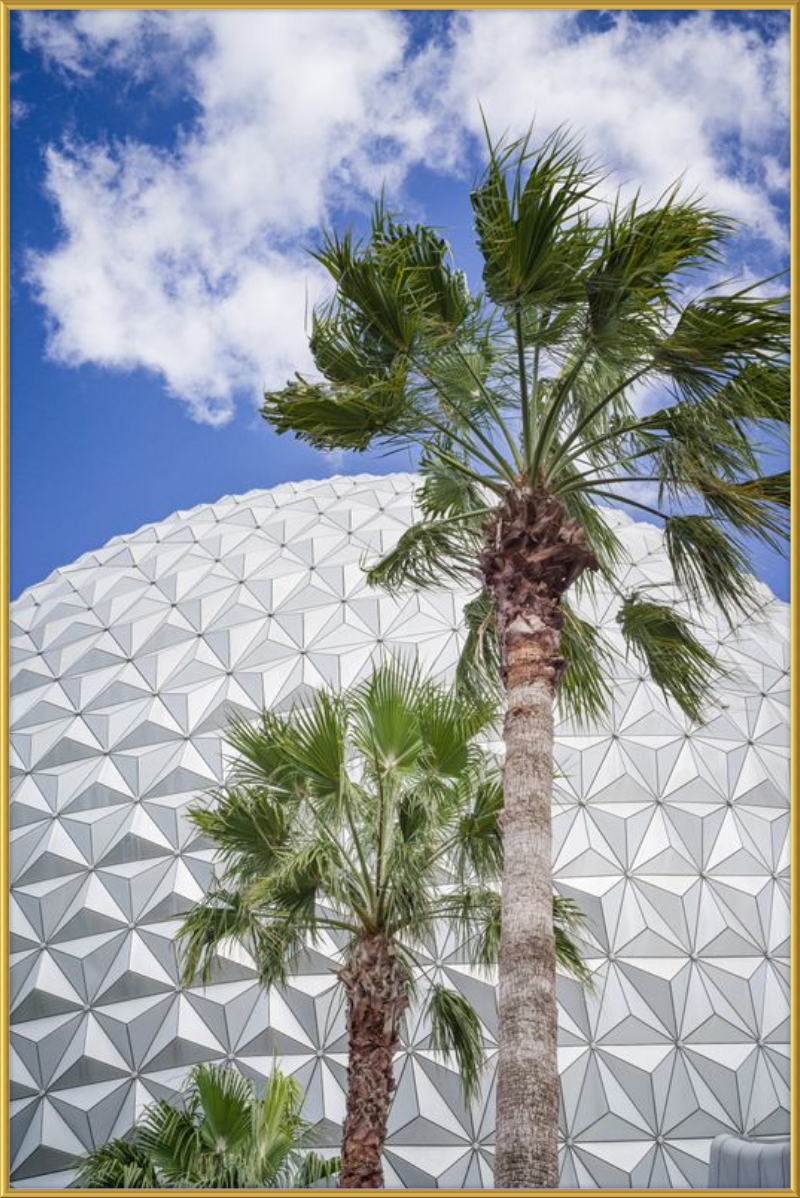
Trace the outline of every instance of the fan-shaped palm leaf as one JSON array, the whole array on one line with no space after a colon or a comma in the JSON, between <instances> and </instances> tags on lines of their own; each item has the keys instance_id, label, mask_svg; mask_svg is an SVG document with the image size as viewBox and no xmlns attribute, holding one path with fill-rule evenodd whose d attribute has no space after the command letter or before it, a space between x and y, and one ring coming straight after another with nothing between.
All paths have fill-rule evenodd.
<instances>
[{"instance_id":1,"label":"fan-shaped palm leaf","mask_svg":"<svg viewBox=\"0 0 800 1198\"><path fill-rule=\"evenodd\" d=\"M255 1188L310 1185L337 1174L339 1159L324 1160L307 1149L312 1130L302 1116L301 1092L295 1080L274 1069L267 1081L263 1096L259 1096L253 1083L232 1068L201 1064L190 1072L180 1107L162 1099L145 1109L129 1140L117 1140L85 1156L79 1166L78 1179L81 1187L104 1189L133 1188Z\"/></svg>"}]
</instances>

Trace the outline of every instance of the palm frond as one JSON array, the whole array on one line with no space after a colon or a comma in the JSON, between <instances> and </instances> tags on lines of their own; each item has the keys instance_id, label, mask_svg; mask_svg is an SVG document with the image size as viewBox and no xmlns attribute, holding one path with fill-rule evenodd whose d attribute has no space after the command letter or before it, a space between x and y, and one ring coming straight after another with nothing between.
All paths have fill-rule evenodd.
<instances>
[{"instance_id":1,"label":"palm frond","mask_svg":"<svg viewBox=\"0 0 800 1198\"><path fill-rule=\"evenodd\" d=\"M502 873L503 853L502 833L499 820L503 805L502 782L498 770L484 768L475 780L467 783L471 796L471 802L457 824L453 838L453 867L457 876L463 880L472 879L479 883L498 880Z\"/></svg>"},{"instance_id":2,"label":"palm frond","mask_svg":"<svg viewBox=\"0 0 800 1198\"><path fill-rule=\"evenodd\" d=\"M402 268L391 270L385 269L375 255L368 253L354 254L338 281L338 299L346 308L353 322L357 322L367 335L378 338L403 361L412 348L421 326L422 310L412 291L407 285Z\"/></svg>"},{"instance_id":3,"label":"palm frond","mask_svg":"<svg viewBox=\"0 0 800 1198\"><path fill-rule=\"evenodd\" d=\"M749 475L758 470L758 458L755 445L738 423L721 410L714 400L694 403L682 401L652 414L642 422L644 426L635 443L648 453L648 469L659 486L660 498L680 499L699 492L706 481L712 484L717 479L721 485L734 482L744 474ZM662 436L655 436L649 431L658 428Z\"/></svg>"},{"instance_id":4,"label":"palm frond","mask_svg":"<svg viewBox=\"0 0 800 1198\"><path fill-rule=\"evenodd\" d=\"M643 207L638 196L626 206L615 205L603 230L604 242L598 262L587 283L589 329L593 344L604 353L613 356L624 346L627 356L647 351L660 330L668 307L686 272L719 260L721 243L732 227L729 220L692 199L683 199L677 185L652 207Z\"/></svg>"},{"instance_id":5,"label":"palm frond","mask_svg":"<svg viewBox=\"0 0 800 1198\"><path fill-rule=\"evenodd\" d=\"M443 895L437 900L436 909L439 918L450 924L463 943L470 962L486 967L496 966L498 959L501 932L502 902L500 893L490 886L465 884ZM560 966L583 985L591 985L591 976L574 937L584 922L584 915L574 900L554 893L552 906L556 959Z\"/></svg>"},{"instance_id":6,"label":"palm frond","mask_svg":"<svg viewBox=\"0 0 800 1198\"><path fill-rule=\"evenodd\" d=\"M309 705L293 707L286 727L287 743L286 753L292 764L293 772L298 779L304 779L308 795L334 803L339 799L347 752L347 713L341 699L327 690L316 691Z\"/></svg>"},{"instance_id":7,"label":"palm frond","mask_svg":"<svg viewBox=\"0 0 800 1198\"><path fill-rule=\"evenodd\" d=\"M379 561L368 568L366 574L368 583L393 592L408 586L423 588L440 583L444 579L461 582L474 577L477 539L476 531L470 528L468 519L456 521L449 519L440 521L424 520L411 526L403 532L394 548Z\"/></svg>"},{"instance_id":8,"label":"palm frond","mask_svg":"<svg viewBox=\"0 0 800 1198\"><path fill-rule=\"evenodd\" d=\"M615 578L627 557L624 545L599 508L577 489L567 492L560 497L566 511L582 527L588 544L598 564L599 573L605 578ZM583 574L581 580L589 579L591 575Z\"/></svg>"},{"instance_id":9,"label":"palm frond","mask_svg":"<svg viewBox=\"0 0 800 1198\"><path fill-rule=\"evenodd\" d=\"M206 1150L219 1154L237 1151L248 1137L251 1127L251 1110L255 1095L252 1083L235 1069L206 1064L195 1067L191 1074L191 1086L195 1092L202 1115L198 1128L198 1135Z\"/></svg>"},{"instance_id":10,"label":"palm frond","mask_svg":"<svg viewBox=\"0 0 800 1198\"><path fill-rule=\"evenodd\" d=\"M750 496L764 503L768 503L787 510L791 507L791 476L789 471L782 471L773 475L763 476L741 482L737 484L739 492Z\"/></svg>"},{"instance_id":11,"label":"palm frond","mask_svg":"<svg viewBox=\"0 0 800 1198\"><path fill-rule=\"evenodd\" d=\"M346 735L346 715L338 698L328 691L319 691L307 707L295 706L287 718L265 709L256 722L235 716L228 727L227 740L238 756L231 764L230 776L240 783L237 794L233 789L220 792L216 809L206 812L197 806L192 809L192 819L223 847L236 834L239 839L230 845L234 851L247 850L246 837L258 840L257 824L263 827L261 838L273 846L279 846L294 812L294 804L300 797L335 800L343 770Z\"/></svg>"},{"instance_id":12,"label":"palm frond","mask_svg":"<svg viewBox=\"0 0 800 1198\"><path fill-rule=\"evenodd\" d=\"M553 898L553 913L554 923L565 931L578 931L585 921L585 917L578 903L573 898L556 893Z\"/></svg>"},{"instance_id":13,"label":"palm frond","mask_svg":"<svg viewBox=\"0 0 800 1198\"><path fill-rule=\"evenodd\" d=\"M268 1080L263 1098L257 1097L253 1085L233 1068L209 1064L194 1067L188 1077L178 1106L161 1099L145 1109L132 1133L132 1141L116 1140L84 1157L79 1164L78 1180L83 1188L114 1189L149 1188L210 1189L253 1189L310 1185L334 1175L340 1165L337 1160L324 1161L306 1149L311 1126L301 1117L302 1098L297 1082L274 1069Z\"/></svg>"},{"instance_id":14,"label":"palm frond","mask_svg":"<svg viewBox=\"0 0 800 1198\"><path fill-rule=\"evenodd\" d=\"M115 1139L87 1154L78 1160L75 1184L79 1188L102 1189L151 1189L160 1187L156 1169L148 1154L137 1144L124 1139Z\"/></svg>"},{"instance_id":15,"label":"palm frond","mask_svg":"<svg viewBox=\"0 0 800 1198\"><path fill-rule=\"evenodd\" d=\"M426 329L455 329L462 325L472 310L473 304L464 274L454 268L449 244L438 232L424 225L398 222L380 203L374 210L371 233L370 257L382 272L399 279L409 306L422 315Z\"/></svg>"},{"instance_id":16,"label":"palm frond","mask_svg":"<svg viewBox=\"0 0 800 1198\"><path fill-rule=\"evenodd\" d=\"M580 145L563 130L557 130L536 149L531 149L529 138L489 146L489 165L471 195L476 231L484 264L483 281L491 301L504 308L520 303L555 308L574 301L580 295L581 275L596 238L584 212L598 180L598 172L582 153Z\"/></svg>"},{"instance_id":17,"label":"palm frond","mask_svg":"<svg viewBox=\"0 0 800 1198\"><path fill-rule=\"evenodd\" d=\"M788 428L791 408L791 375L789 361L759 361L749 361L735 376L726 381L720 389L704 397L704 408L714 407L729 420L748 421L769 421Z\"/></svg>"},{"instance_id":18,"label":"palm frond","mask_svg":"<svg viewBox=\"0 0 800 1198\"><path fill-rule=\"evenodd\" d=\"M456 668L456 690L466 697L485 696L498 703L502 693L501 674L501 659L497 635L496 618L492 596L488 589L483 588L476 597L465 604L462 617L466 630L466 635Z\"/></svg>"},{"instance_id":19,"label":"palm frond","mask_svg":"<svg viewBox=\"0 0 800 1198\"><path fill-rule=\"evenodd\" d=\"M435 521L457 516L466 517L486 506L486 494L477 481L444 465L432 452L422 454L419 470L423 481L415 497L426 520Z\"/></svg>"},{"instance_id":20,"label":"palm frond","mask_svg":"<svg viewBox=\"0 0 800 1198\"><path fill-rule=\"evenodd\" d=\"M328 271L336 284L335 305L328 304L316 324L332 323L335 338L321 336L317 328L316 362L329 378L330 341L344 341L344 354L333 354L333 370L344 370L350 383L358 380L358 364L391 368L405 364L420 334L456 329L468 318L473 306L464 275L453 268L448 242L427 226L398 223L381 203L375 207L369 241L356 244L349 234L327 233L314 256Z\"/></svg>"},{"instance_id":21,"label":"palm frond","mask_svg":"<svg viewBox=\"0 0 800 1198\"><path fill-rule=\"evenodd\" d=\"M586 988L592 988L592 974L585 962L576 942L572 936L580 929L584 921L583 912L574 900L556 893L553 899L553 912L556 960L563 970Z\"/></svg>"},{"instance_id":22,"label":"palm frond","mask_svg":"<svg viewBox=\"0 0 800 1198\"><path fill-rule=\"evenodd\" d=\"M501 920L501 898L497 889L490 885L467 882L438 896L435 903L436 916L450 926L458 938L463 942L465 952L472 963L486 967L496 966L499 951Z\"/></svg>"},{"instance_id":23,"label":"palm frond","mask_svg":"<svg viewBox=\"0 0 800 1198\"><path fill-rule=\"evenodd\" d=\"M311 335L309 345L316 365L326 379L345 388L349 386L355 388L376 386L390 378L394 353L376 338L365 338L358 326L345 311L334 309L317 309L313 315Z\"/></svg>"},{"instance_id":24,"label":"palm frond","mask_svg":"<svg viewBox=\"0 0 800 1198\"><path fill-rule=\"evenodd\" d=\"M288 978L297 968L297 958L306 947L307 938L313 934L316 922L309 898L303 903L296 903L294 909L285 913L275 912L273 920L263 928L261 935L252 952L259 980L264 988L285 984Z\"/></svg>"},{"instance_id":25,"label":"palm frond","mask_svg":"<svg viewBox=\"0 0 800 1198\"><path fill-rule=\"evenodd\" d=\"M790 502L790 476L788 471L769 476L752 478L739 482L729 482L716 477L700 476L696 481L696 489L714 516L728 522L735 530L759 539L777 550L788 535L788 513Z\"/></svg>"},{"instance_id":26,"label":"palm frond","mask_svg":"<svg viewBox=\"0 0 800 1198\"><path fill-rule=\"evenodd\" d=\"M498 717L498 706L492 695L457 695L455 691L432 683L427 683L420 687L416 710L425 745L425 769L438 779L446 779L453 782L469 777L470 751L475 739L488 730Z\"/></svg>"},{"instance_id":27,"label":"palm frond","mask_svg":"<svg viewBox=\"0 0 800 1198\"><path fill-rule=\"evenodd\" d=\"M491 413L497 410L499 399L490 395L488 377L489 364L488 355L475 345L462 345L450 338L442 340L439 345L431 345L426 354L424 369L426 378L430 380L439 396L442 414L447 415L454 424L469 432L478 423L485 424Z\"/></svg>"},{"instance_id":28,"label":"palm frond","mask_svg":"<svg viewBox=\"0 0 800 1198\"><path fill-rule=\"evenodd\" d=\"M253 883L246 894L246 902L255 910L263 909L270 919L269 928L262 928L262 939L258 944L258 962L274 958L281 979L285 963L281 965L279 958L288 957L289 951L298 949L303 935L314 930L318 905L327 895L338 890L337 882L345 864L344 848L330 838L317 835L284 854L281 864L270 875ZM270 943L264 943L265 936Z\"/></svg>"},{"instance_id":29,"label":"palm frond","mask_svg":"<svg viewBox=\"0 0 800 1198\"><path fill-rule=\"evenodd\" d=\"M200 832L212 841L219 853L221 862L232 869L238 878L260 877L274 868L291 826L291 805L285 793L279 790L276 794L262 788L231 787L211 793L208 801L196 801L188 810L188 818Z\"/></svg>"},{"instance_id":30,"label":"palm frond","mask_svg":"<svg viewBox=\"0 0 800 1198\"><path fill-rule=\"evenodd\" d=\"M326 1159L313 1152L307 1152L304 1156L293 1183L294 1187L303 1189L318 1185L319 1182L333 1179L337 1177L341 1169L341 1160L337 1155Z\"/></svg>"},{"instance_id":31,"label":"palm frond","mask_svg":"<svg viewBox=\"0 0 800 1198\"><path fill-rule=\"evenodd\" d=\"M274 1067L267 1081L263 1098L251 1107L251 1136L247 1161L248 1169L248 1185L253 1188L270 1187L288 1187L298 1185L297 1177L302 1170L304 1158L300 1154L310 1138L311 1126L302 1116L302 1094L296 1079Z\"/></svg>"},{"instance_id":32,"label":"palm frond","mask_svg":"<svg viewBox=\"0 0 800 1198\"><path fill-rule=\"evenodd\" d=\"M240 890L226 889L215 882L201 901L184 914L176 936L176 942L183 982L187 985L194 984L198 976L204 985L210 982L219 952L232 943L241 944L253 956L262 948L263 925L259 917Z\"/></svg>"},{"instance_id":33,"label":"palm frond","mask_svg":"<svg viewBox=\"0 0 800 1198\"><path fill-rule=\"evenodd\" d=\"M574 937L580 931L585 919L583 912L574 900L555 892L553 898L553 918L556 960L558 965L585 988L591 990L593 982L591 972L585 962L579 947Z\"/></svg>"},{"instance_id":34,"label":"palm frond","mask_svg":"<svg viewBox=\"0 0 800 1198\"><path fill-rule=\"evenodd\" d=\"M461 1084L468 1102L478 1094L485 1061L485 1054L480 1021L475 1010L464 995L440 985L432 985L428 994L426 1006L431 1022L431 1048L444 1054L446 1059L454 1059L459 1071Z\"/></svg>"},{"instance_id":35,"label":"palm frond","mask_svg":"<svg viewBox=\"0 0 800 1198\"><path fill-rule=\"evenodd\" d=\"M198 1178L202 1173L203 1150L196 1123L190 1110L177 1108L164 1099L160 1099L145 1109L137 1128L138 1143L162 1176L168 1186L180 1185L182 1181Z\"/></svg>"},{"instance_id":36,"label":"palm frond","mask_svg":"<svg viewBox=\"0 0 800 1198\"><path fill-rule=\"evenodd\" d=\"M710 596L730 619L735 612L744 613L752 609L754 603L753 580L748 568L747 558L730 533L726 533L712 517L700 515L669 516L665 523L664 530L666 550L678 584L698 607Z\"/></svg>"},{"instance_id":37,"label":"palm frond","mask_svg":"<svg viewBox=\"0 0 800 1198\"><path fill-rule=\"evenodd\" d=\"M779 366L789 353L789 319L785 297L760 297L745 292L734 295L720 295L701 298L687 305L682 311L675 327L658 348L656 362L659 369L668 374L684 397L695 402L712 393L727 380L735 379L751 362Z\"/></svg>"},{"instance_id":38,"label":"palm frond","mask_svg":"<svg viewBox=\"0 0 800 1198\"><path fill-rule=\"evenodd\" d=\"M202 900L183 916L176 938L183 980L188 985L199 979L205 985L211 981L219 956L235 945L240 946L251 958L263 984L270 985L285 982L293 957L304 947L306 935L315 927L315 895L318 884L316 871L306 861L307 873L299 869L291 880L282 875L276 881L264 879L249 889L228 889L216 883L212 886ZM272 899L272 905L259 906L259 900ZM276 898L287 905L278 908ZM254 893L258 885L263 894Z\"/></svg>"},{"instance_id":39,"label":"palm frond","mask_svg":"<svg viewBox=\"0 0 800 1198\"><path fill-rule=\"evenodd\" d=\"M599 629L593 624L579 616L570 603L562 598L561 607L565 620L561 632L561 651L567 666L558 687L558 701L564 712L580 724L588 724L602 719L607 713L611 697L609 682L613 665L612 651Z\"/></svg>"},{"instance_id":40,"label":"palm frond","mask_svg":"<svg viewBox=\"0 0 800 1198\"><path fill-rule=\"evenodd\" d=\"M423 418L411 401L406 387L407 373L404 367L394 367L385 378L371 378L361 386L312 383L299 375L281 390L265 392L260 414L280 433L292 432L301 440L320 450L344 448L359 452L365 450L376 437L418 431L423 425Z\"/></svg>"},{"instance_id":41,"label":"palm frond","mask_svg":"<svg viewBox=\"0 0 800 1198\"><path fill-rule=\"evenodd\" d=\"M673 699L690 719L697 721L701 719L703 708L712 695L714 681L722 670L713 653L696 638L688 620L672 607L646 598L634 591L625 598L617 617L626 641L647 668L653 680L665 694Z\"/></svg>"},{"instance_id":42,"label":"palm frond","mask_svg":"<svg viewBox=\"0 0 800 1198\"><path fill-rule=\"evenodd\" d=\"M272 710L264 709L257 720L253 721L238 714L231 716L226 731L226 742L234 751L235 756L230 764L229 779L242 788L262 788L291 790L291 760L289 755L290 739L287 733L285 718Z\"/></svg>"},{"instance_id":43,"label":"palm frond","mask_svg":"<svg viewBox=\"0 0 800 1198\"><path fill-rule=\"evenodd\" d=\"M417 707L424 688L419 673L413 669L409 670L400 660L388 659L355 689L351 698L352 718L352 742L378 776L401 773L415 769L426 746L418 717Z\"/></svg>"}]
</instances>

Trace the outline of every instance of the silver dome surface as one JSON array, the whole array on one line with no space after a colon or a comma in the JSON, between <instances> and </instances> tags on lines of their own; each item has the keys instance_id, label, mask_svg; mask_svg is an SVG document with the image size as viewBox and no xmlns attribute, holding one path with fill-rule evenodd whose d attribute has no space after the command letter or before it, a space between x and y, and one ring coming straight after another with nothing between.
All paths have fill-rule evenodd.
<instances>
[{"instance_id":1,"label":"silver dome surface","mask_svg":"<svg viewBox=\"0 0 800 1198\"><path fill-rule=\"evenodd\" d=\"M253 1078L264 1078L277 1054L306 1090L306 1111L326 1144L336 1145L343 1113L346 1060L343 1013L334 978L337 944L325 942L310 950L289 986L263 994L245 957L232 957L219 981L206 989L180 989L172 945L178 915L200 897L212 874L212 851L187 826L182 809L223 775L223 730L231 711L253 713L264 704L286 709L319 686L348 687L384 653L415 655L436 675L451 676L458 656L466 592L447 588L392 597L365 586L361 559L387 550L413 519L415 477L399 475L329 478L223 498L114 539L26 591L11 609L12 1167L15 1185L65 1186L74 1156L130 1129L137 1111L155 1096L173 1094L196 1060L233 1060ZM561 978L562 1186L704 1186L710 1139L721 1130L766 1134L788 1130L788 1041L789 633L787 607L761 587L762 611L732 631L712 607L702 613L702 638L720 652L729 669L706 723L693 727L622 652L613 597L598 586L595 601L581 601L621 650L609 720L586 730L561 720L557 738L558 783L554 817L554 872L558 890L577 899L587 915L586 949L596 982L592 994ZM465 1109L456 1075L429 1046L427 1027L413 1015L401 1056L386 1153L387 1186L472 1188L492 1185L493 1103L491 1068L481 1098ZM672 595L661 530L610 513L630 557L628 581ZM455 942L432 946L431 971L467 993L481 1012L491 1053L495 1028L492 978L464 964Z\"/></svg>"}]
</instances>

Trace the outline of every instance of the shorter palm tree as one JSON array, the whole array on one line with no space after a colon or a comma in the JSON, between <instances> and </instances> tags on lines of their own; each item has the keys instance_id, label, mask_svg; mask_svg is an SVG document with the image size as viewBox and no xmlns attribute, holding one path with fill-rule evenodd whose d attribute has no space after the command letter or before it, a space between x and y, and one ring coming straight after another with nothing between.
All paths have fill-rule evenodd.
<instances>
[{"instance_id":1,"label":"shorter palm tree","mask_svg":"<svg viewBox=\"0 0 800 1198\"><path fill-rule=\"evenodd\" d=\"M235 721L228 739L238 755L214 805L194 806L189 817L220 851L221 875L203 901L185 916L180 933L185 981L210 980L218 953L234 942L246 947L265 985L284 982L307 944L330 932L343 944L343 964L337 975L346 995L349 1054L347 1108L343 1139L341 1185L347 1189L383 1186L381 1158L394 1083L393 1058L400 1045L401 1020L415 990L415 977L436 933L446 927L456 932L472 962L494 965L499 941L502 789L496 763L481 745L495 717L495 705L475 693L458 695L390 662L344 696L319 692L307 708L296 708L285 718L266 710L256 725ZM456 1062L467 1099L477 1088L483 1063L483 1037L477 1013L463 995L428 979L418 996L431 1022L431 1046ZM555 900L561 960L578 975L586 973L567 931L578 913L567 901Z\"/></svg>"},{"instance_id":2,"label":"shorter palm tree","mask_svg":"<svg viewBox=\"0 0 800 1198\"><path fill-rule=\"evenodd\" d=\"M304 1188L338 1173L338 1159L325 1160L307 1149L313 1132L301 1115L302 1097L298 1082L275 1069L268 1079L263 1097L258 1097L252 1083L233 1068L204 1063L191 1071L180 1107L161 1099L146 1109L129 1139L116 1139L86 1155L79 1163L76 1185L80 1188L115 1189L162 1188Z\"/></svg>"}]
</instances>

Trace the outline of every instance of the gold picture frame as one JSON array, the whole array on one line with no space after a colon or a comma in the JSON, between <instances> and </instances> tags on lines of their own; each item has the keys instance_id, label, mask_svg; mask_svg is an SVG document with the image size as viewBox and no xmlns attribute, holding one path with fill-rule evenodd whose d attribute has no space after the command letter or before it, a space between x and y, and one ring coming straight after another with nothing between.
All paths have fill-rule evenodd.
<instances>
[{"instance_id":1,"label":"gold picture frame","mask_svg":"<svg viewBox=\"0 0 800 1198\"><path fill-rule=\"evenodd\" d=\"M8 1038L9 1034L9 789L7 749L9 730L8 656L9 652L9 450L10 386L9 365L10 219L9 202L11 165L9 155L10 100L9 25L11 12L19 10L174 9L256 8L453 10L462 9L695 10L769 10L790 12L791 65L791 266L794 274L798 266L798 207L797 190L798 134L797 113L799 82L797 73L799 0L775 0L767 4L734 0L672 0L668 2L606 0L605 4L580 0L504 0L498 3L457 0L406 0L403 4L381 0L302 0L300 4L278 3L273 0L240 0L232 5L210 3L205 0L129 0L112 3L29 0L0 0L0 134L2 141L0 205L2 209L0 299L2 310L0 329L0 619L0 658L3 662L0 689L0 739L2 746L0 821L1 864L0 923L2 930L2 967L0 971L0 1009L2 1013L2 1041L0 1053L0 1197L43 1198L58 1191L10 1186ZM800 1054L797 1049L800 1015L797 976L800 948L798 921L800 901L795 890L791 904L791 982L792 1092L800 1094ZM792 691L791 744L797 744L798 710L796 686L798 615L794 607L791 618L792 640ZM800 1134L793 1134L791 1152L791 1187L787 1190L762 1190L765 1195L800 1195ZM794 597L798 581L797 533L800 528L799 504L792 511L791 585ZM557 1194L564 1198L576 1198L588 1192L609 1193L613 1190L562 1189L549 1191L517 1191L528 1194ZM795 812L791 830L791 848L796 857L800 844L800 819ZM797 802L798 768L793 757L791 779L792 799ZM652 1198L669 1198L675 1190L655 1189L640 1192ZM797 465L798 429L792 429L791 466ZM792 310L792 348L797 344L797 309ZM798 369L792 358L792 396L797 396ZM726 1193L722 1190L700 1189L680 1192L708 1195ZM441 1188L437 1193L455 1198L465 1191ZM157 1190L158 1194L193 1194L190 1190ZM306 1190L282 1190L283 1194L302 1195ZM256 1196L261 1190L240 1190L240 1194ZM71 1190L72 1195L88 1195L95 1191ZM792 1113L793 1132L797 1130L797 1118ZM483 1191L491 1195L505 1192L497 1189Z\"/></svg>"}]
</instances>

